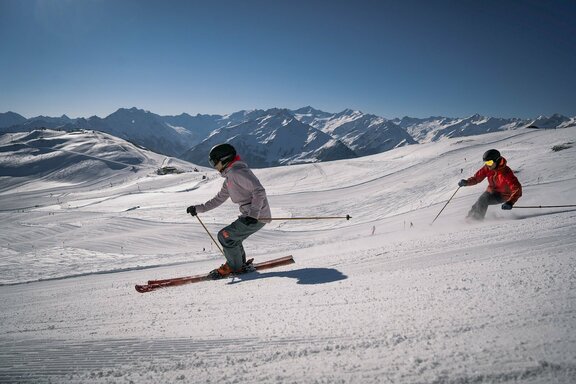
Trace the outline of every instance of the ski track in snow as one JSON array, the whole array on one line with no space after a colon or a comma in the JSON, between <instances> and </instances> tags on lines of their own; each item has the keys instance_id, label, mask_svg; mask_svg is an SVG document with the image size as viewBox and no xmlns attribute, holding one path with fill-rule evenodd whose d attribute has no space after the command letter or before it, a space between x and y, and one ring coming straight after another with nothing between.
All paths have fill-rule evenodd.
<instances>
[{"instance_id":1,"label":"ski track in snow","mask_svg":"<svg viewBox=\"0 0 576 384\"><path fill-rule=\"evenodd\" d=\"M292 253L297 263L236 278L164 289L140 295L132 287L149 279L197 274L211 269L223 260L197 222L184 214L186 206L211 198L222 182L210 172L208 180L202 180L203 173L157 176L150 173L166 159L160 156L147 160L150 172L104 171L98 179L79 181L59 178L60 189L49 174L41 180L6 180L13 188L0 188L0 301L0 383L274 383L576 383L576 209L516 209L506 213L494 205L483 223L469 224L462 218L486 185L460 189L433 226L430 222L453 193L460 178L469 176L482 164L478 159L487 147L499 147L525 187L518 205L573 204L576 188L575 149L551 152L552 145L574 141L574 129L499 133L398 149L366 158L327 163L255 170L268 191L274 216L352 215L352 221L273 222L246 242L246 250L259 261ZM237 207L227 204L202 217L212 234L237 215Z\"/></svg>"}]
</instances>

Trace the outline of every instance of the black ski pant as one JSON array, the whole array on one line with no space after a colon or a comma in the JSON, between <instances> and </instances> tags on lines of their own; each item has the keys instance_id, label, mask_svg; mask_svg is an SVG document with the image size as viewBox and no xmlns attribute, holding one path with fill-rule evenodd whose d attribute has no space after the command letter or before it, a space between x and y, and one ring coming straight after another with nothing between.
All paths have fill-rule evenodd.
<instances>
[{"instance_id":1,"label":"black ski pant","mask_svg":"<svg viewBox=\"0 0 576 384\"><path fill-rule=\"evenodd\" d=\"M469 218L477 220L483 220L487 211L488 205L493 205L500 204L505 202L505 200L499 193L486 191L481 195L476 202L471 208L467 216Z\"/></svg>"}]
</instances>

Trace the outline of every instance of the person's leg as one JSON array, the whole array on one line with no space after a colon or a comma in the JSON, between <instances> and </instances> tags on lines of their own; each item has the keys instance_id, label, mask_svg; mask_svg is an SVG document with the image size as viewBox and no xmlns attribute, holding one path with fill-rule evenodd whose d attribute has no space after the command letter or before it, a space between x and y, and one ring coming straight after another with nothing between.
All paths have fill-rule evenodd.
<instances>
[{"instance_id":1,"label":"person's leg","mask_svg":"<svg viewBox=\"0 0 576 384\"><path fill-rule=\"evenodd\" d=\"M486 191L481 195L476 202L471 208L467 216L469 218L477 220L483 220L485 216L488 206L500 203L504 201L499 193L492 193Z\"/></svg>"},{"instance_id":2,"label":"person's leg","mask_svg":"<svg viewBox=\"0 0 576 384\"><path fill-rule=\"evenodd\" d=\"M218 239L223 248L224 254L228 264L232 271L240 271L245 261L246 257L242 243L244 240L262 228L266 224L261 222L249 225L244 224L241 220L237 220L232 223L218 232Z\"/></svg>"}]
</instances>

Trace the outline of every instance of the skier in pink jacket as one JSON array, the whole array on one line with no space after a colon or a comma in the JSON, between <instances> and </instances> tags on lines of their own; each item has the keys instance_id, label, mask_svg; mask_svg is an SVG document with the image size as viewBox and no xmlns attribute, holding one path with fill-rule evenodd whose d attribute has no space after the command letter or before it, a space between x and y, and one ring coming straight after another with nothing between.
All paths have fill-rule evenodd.
<instances>
[{"instance_id":1,"label":"skier in pink jacket","mask_svg":"<svg viewBox=\"0 0 576 384\"><path fill-rule=\"evenodd\" d=\"M193 216L209 211L219 206L229 198L235 203L239 205L240 215L236 221L218 231L218 240L222 246L226 262L218 268L210 272L210 276L214 279L224 278L233 273L242 273L252 270L252 266L246 263L246 256L242 242L263 227L271 216L270 208L268 202L265 189L258 179L245 163L238 156L234 147L227 143L214 146L209 153L209 160L211 164L225 179L221 189L216 196L203 204L189 206L186 211Z\"/></svg>"}]
</instances>

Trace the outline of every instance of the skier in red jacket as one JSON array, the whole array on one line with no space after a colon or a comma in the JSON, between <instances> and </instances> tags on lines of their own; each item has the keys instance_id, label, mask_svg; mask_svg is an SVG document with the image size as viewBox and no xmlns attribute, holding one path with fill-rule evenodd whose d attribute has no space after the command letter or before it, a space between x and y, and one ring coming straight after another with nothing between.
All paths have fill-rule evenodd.
<instances>
[{"instance_id":1,"label":"skier in red jacket","mask_svg":"<svg viewBox=\"0 0 576 384\"><path fill-rule=\"evenodd\" d=\"M467 217L476 220L483 220L489 205L494 205L502 203L501 208L504 210L511 210L513 206L522 194L522 188L520 183L512 171L507 165L506 159L502 157L499 151L495 149L490 149L484 153L483 158L485 165L475 173L475 175L467 179L460 180L458 184L460 187L476 185L481 182L486 178L488 179L488 186L485 192L481 195L468 213Z\"/></svg>"}]
</instances>

